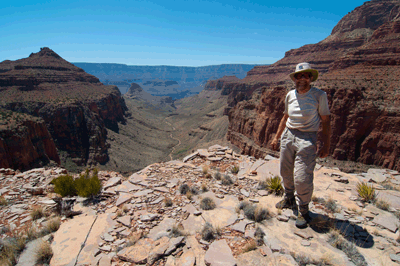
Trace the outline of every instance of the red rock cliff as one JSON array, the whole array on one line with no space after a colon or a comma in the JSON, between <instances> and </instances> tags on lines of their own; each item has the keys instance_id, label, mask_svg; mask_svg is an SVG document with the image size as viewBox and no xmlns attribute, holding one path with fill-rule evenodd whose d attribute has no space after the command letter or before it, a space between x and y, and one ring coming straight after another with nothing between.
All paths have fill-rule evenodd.
<instances>
[{"instance_id":1,"label":"red rock cliff","mask_svg":"<svg viewBox=\"0 0 400 266\"><path fill-rule=\"evenodd\" d=\"M0 168L10 168L24 170L41 166L48 163L51 160L57 163L60 163L60 161L55 144L43 120L39 118L35 118L31 116L24 114L9 112L11 111L0 110L0 118L1 122L0 127Z\"/></svg>"},{"instance_id":2,"label":"red rock cliff","mask_svg":"<svg viewBox=\"0 0 400 266\"><path fill-rule=\"evenodd\" d=\"M332 116L332 142L330 153L334 159L349 160L378 165L393 169L400 170L400 89L399 85L400 68L400 1L374 1L368 2L346 15L333 30L331 35L321 42L288 51L283 59L270 66L259 66L250 71L244 80L232 82L226 86L232 88L231 95L239 95L234 89L244 85L253 94L241 102L236 102L229 114L230 124L227 136L232 143L242 148L244 153L256 156L263 156L277 129L283 110L283 100L286 92L294 86L288 76L299 62L307 61L320 71L320 78L314 85L327 92Z\"/></svg>"}]
</instances>

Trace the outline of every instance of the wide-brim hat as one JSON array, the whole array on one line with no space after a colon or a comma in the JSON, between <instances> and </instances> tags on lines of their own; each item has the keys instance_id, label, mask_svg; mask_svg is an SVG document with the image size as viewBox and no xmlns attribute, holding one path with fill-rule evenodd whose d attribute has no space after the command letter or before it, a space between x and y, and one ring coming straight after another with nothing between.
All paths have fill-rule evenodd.
<instances>
[{"instance_id":1,"label":"wide-brim hat","mask_svg":"<svg viewBox=\"0 0 400 266\"><path fill-rule=\"evenodd\" d=\"M319 75L318 71L314 69L312 69L309 63L304 62L296 65L296 69L295 72L294 72L289 75L292 80L294 81L296 80L294 76L298 73L308 72L312 74L313 79L310 81L312 82L316 81L318 79L318 75Z\"/></svg>"}]
</instances>

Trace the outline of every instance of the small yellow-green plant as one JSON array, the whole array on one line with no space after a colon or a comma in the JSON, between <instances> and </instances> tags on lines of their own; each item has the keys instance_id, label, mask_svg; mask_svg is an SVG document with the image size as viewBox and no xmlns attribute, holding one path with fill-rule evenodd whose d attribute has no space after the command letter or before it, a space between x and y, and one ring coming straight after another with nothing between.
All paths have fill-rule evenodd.
<instances>
[{"instance_id":1,"label":"small yellow-green plant","mask_svg":"<svg viewBox=\"0 0 400 266\"><path fill-rule=\"evenodd\" d=\"M84 197L93 197L97 195L101 192L102 186L101 182L98 177L98 172L96 168L93 172L91 177L90 172L88 168L85 173L81 174L79 178L75 180L75 187L78 195Z\"/></svg>"},{"instance_id":2,"label":"small yellow-green plant","mask_svg":"<svg viewBox=\"0 0 400 266\"><path fill-rule=\"evenodd\" d=\"M276 195L282 195L284 190L282 185L281 178L278 176L274 176L276 177L270 177L265 179L265 181L260 182L260 187L267 190L271 193L275 194Z\"/></svg>"},{"instance_id":3,"label":"small yellow-green plant","mask_svg":"<svg viewBox=\"0 0 400 266\"><path fill-rule=\"evenodd\" d=\"M59 194L63 197L68 196L72 196L76 195L76 190L73 177L70 175L62 175L52 180L52 184L54 184L54 192L58 193Z\"/></svg>"},{"instance_id":4,"label":"small yellow-green plant","mask_svg":"<svg viewBox=\"0 0 400 266\"><path fill-rule=\"evenodd\" d=\"M239 166L235 165L231 168L231 173L233 174L237 174L238 173L240 169L239 170Z\"/></svg>"},{"instance_id":5,"label":"small yellow-green plant","mask_svg":"<svg viewBox=\"0 0 400 266\"><path fill-rule=\"evenodd\" d=\"M357 182L356 190L359 196L363 201L370 202L374 201L376 197L375 188L371 185L373 184L369 185L367 183L363 182L359 182L358 184Z\"/></svg>"},{"instance_id":6,"label":"small yellow-green plant","mask_svg":"<svg viewBox=\"0 0 400 266\"><path fill-rule=\"evenodd\" d=\"M70 175L63 175L53 180L52 182L55 186L54 191L62 196L61 197L78 195L84 197L92 197L98 195L101 191L102 187L101 182L98 177L98 173L97 169L94 169L90 177L90 171L91 170L87 169L84 174L80 174L79 178L75 179Z\"/></svg>"}]
</instances>

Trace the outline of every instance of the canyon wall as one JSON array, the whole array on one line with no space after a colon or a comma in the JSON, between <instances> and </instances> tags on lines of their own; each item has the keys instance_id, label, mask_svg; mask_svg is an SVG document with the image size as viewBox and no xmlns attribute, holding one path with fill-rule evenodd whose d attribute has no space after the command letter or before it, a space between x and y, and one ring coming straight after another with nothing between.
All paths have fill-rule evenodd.
<instances>
[{"instance_id":1,"label":"canyon wall","mask_svg":"<svg viewBox=\"0 0 400 266\"><path fill-rule=\"evenodd\" d=\"M274 137L283 113L285 94L295 86L288 76L299 62L307 62L320 71L320 78L313 84L327 93L331 112L332 140L330 154L334 159L356 161L386 167L391 169L400 170L400 85L400 1L369 1L346 15L337 25L326 39L316 44L311 44L286 52L285 57L272 65L254 67L243 80L216 80L207 89L222 89L230 95L229 126L227 137L234 144L241 148L243 153L259 157L269 152L270 143Z\"/></svg>"}]
</instances>

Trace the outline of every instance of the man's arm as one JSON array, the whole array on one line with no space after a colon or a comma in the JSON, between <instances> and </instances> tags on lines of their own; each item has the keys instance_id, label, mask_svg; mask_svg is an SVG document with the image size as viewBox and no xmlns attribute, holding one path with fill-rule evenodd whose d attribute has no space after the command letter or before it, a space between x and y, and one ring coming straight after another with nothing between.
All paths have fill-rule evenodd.
<instances>
[{"instance_id":1,"label":"man's arm","mask_svg":"<svg viewBox=\"0 0 400 266\"><path fill-rule=\"evenodd\" d=\"M319 117L321 117L322 127L323 141L323 145L322 149L319 150L318 155L320 158L324 158L328 156L330 147L331 126L330 123L330 115L326 115L322 116Z\"/></svg>"},{"instance_id":2,"label":"man's arm","mask_svg":"<svg viewBox=\"0 0 400 266\"><path fill-rule=\"evenodd\" d=\"M278 148L278 144L281 136L286 126L286 122L289 116L286 114L285 113L281 120L276 134L274 138L271 143L272 148L273 150L277 150Z\"/></svg>"}]
</instances>

